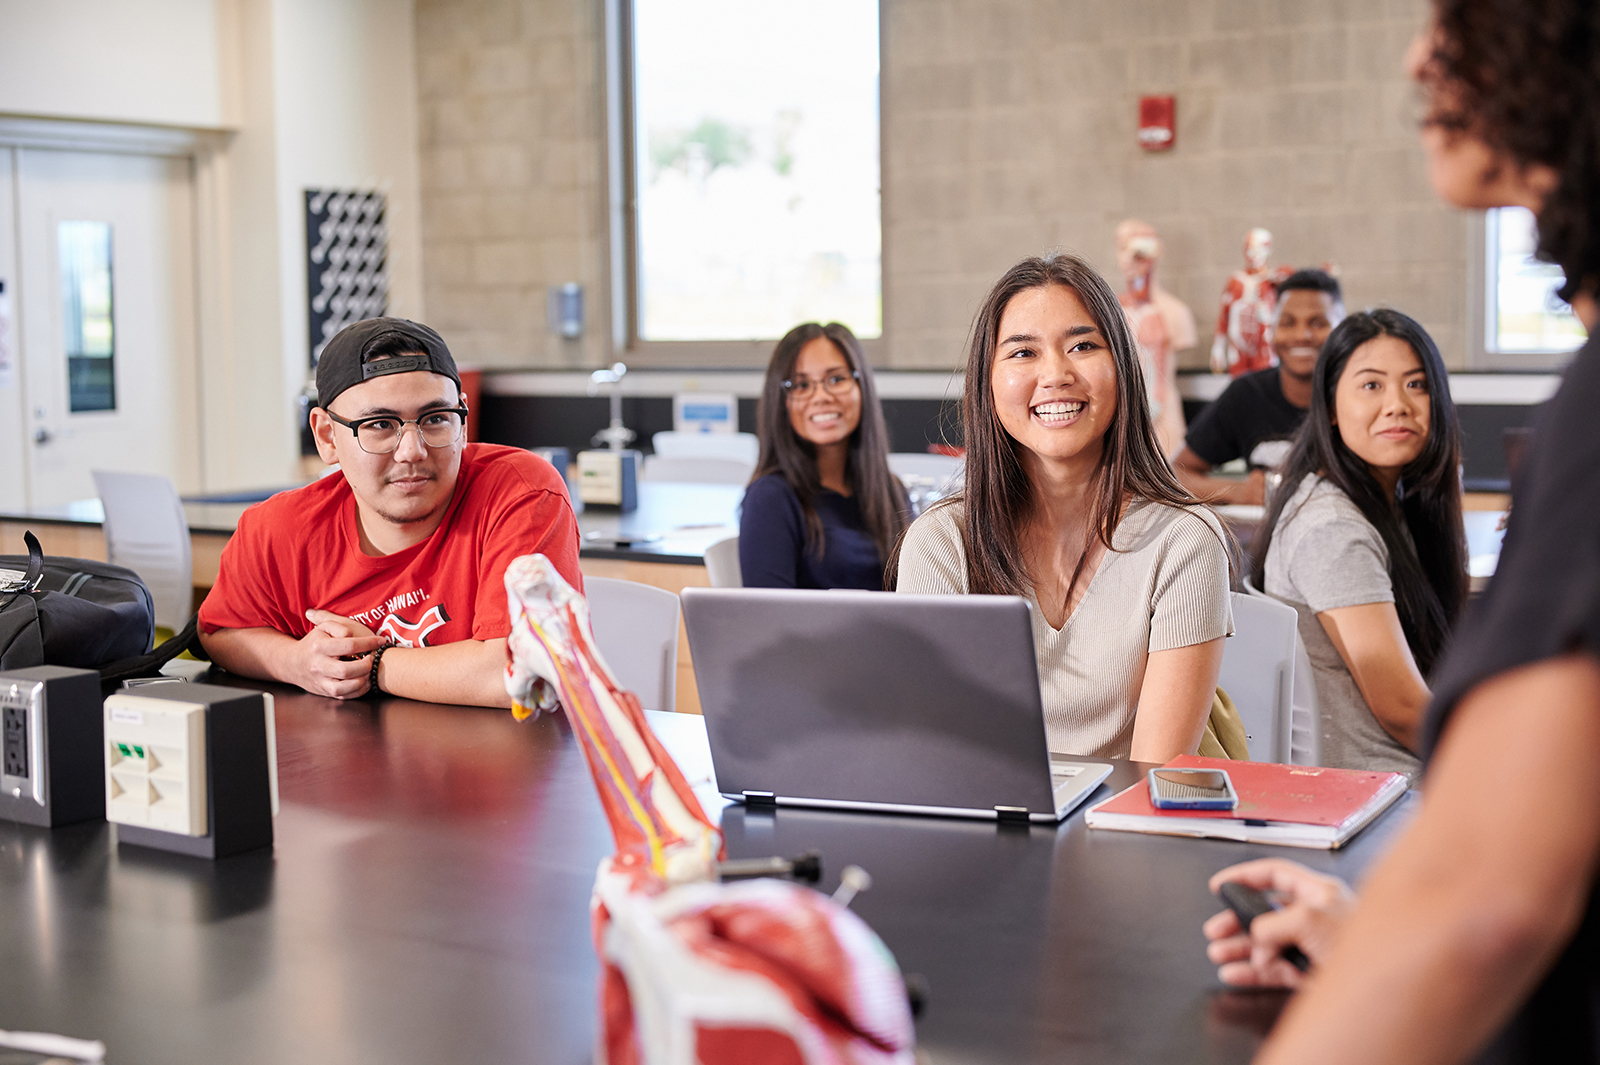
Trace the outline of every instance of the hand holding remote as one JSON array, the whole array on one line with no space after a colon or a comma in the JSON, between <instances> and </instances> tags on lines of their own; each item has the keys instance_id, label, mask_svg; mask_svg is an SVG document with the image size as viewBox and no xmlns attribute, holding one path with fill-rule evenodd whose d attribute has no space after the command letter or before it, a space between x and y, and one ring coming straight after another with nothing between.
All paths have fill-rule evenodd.
<instances>
[{"instance_id":1,"label":"hand holding remote","mask_svg":"<svg viewBox=\"0 0 1600 1065\"><path fill-rule=\"evenodd\" d=\"M1218 892L1224 902L1235 915L1243 931L1248 933L1255 918L1277 909L1262 892L1236 881L1222 883ZM1298 946L1291 944L1282 948L1279 955L1302 973L1309 972L1310 960Z\"/></svg>"},{"instance_id":2,"label":"hand holding remote","mask_svg":"<svg viewBox=\"0 0 1600 1065\"><path fill-rule=\"evenodd\" d=\"M1213 876L1209 885L1230 907L1212 917L1204 925L1210 959L1219 965L1219 979L1232 986L1298 987L1310 966L1328 953L1357 897L1343 881L1311 870L1295 862L1273 857L1227 868ZM1264 893L1273 892L1282 902L1275 908Z\"/></svg>"}]
</instances>

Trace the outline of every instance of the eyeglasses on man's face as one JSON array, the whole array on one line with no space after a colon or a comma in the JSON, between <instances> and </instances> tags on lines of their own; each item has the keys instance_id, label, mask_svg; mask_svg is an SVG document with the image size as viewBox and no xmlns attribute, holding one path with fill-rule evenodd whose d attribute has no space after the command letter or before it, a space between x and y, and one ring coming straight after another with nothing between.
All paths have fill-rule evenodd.
<instances>
[{"instance_id":1,"label":"eyeglasses on man's face","mask_svg":"<svg viewBox=\"0 0 1600 1065\"><path fill-rule=\"evenodd\" d=\"M434 448L448 447L460 440L463 430L468 408L460 407L426 411L414 419L401 419L393 416L381 415L348 421L327 410L329 417L337 423L350 429L361 449L369 454L382 455L394 452L399 445L406 425L415 425L425 445Z\"/></svg>"},{"instance_id":2,"label":"eyeglasses on man's face","mask_svg":"<svg viewBox=\"0 0 1600 1065\"><path fill-rule=\"evenodd\" d=\"M859 379L859 373L855 372L836 371L816 380L803 376L799 376L784 380L781 384L787 398L791 400L802 399L810 396L815 388L819 387L829 395L841 395L854 387Z\"/></svg>"}]
</instances>

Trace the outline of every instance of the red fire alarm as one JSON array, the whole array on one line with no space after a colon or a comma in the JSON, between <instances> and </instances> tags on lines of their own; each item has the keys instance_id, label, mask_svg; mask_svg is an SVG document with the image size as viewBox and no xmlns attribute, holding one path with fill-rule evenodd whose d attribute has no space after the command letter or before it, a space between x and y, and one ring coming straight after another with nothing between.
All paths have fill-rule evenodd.
<instances>
[{"instance_id":1,"label":"red fire alarm","mask_svg":"<svg viewBox=\"0 0 1600 1065\"><path fill-rule=\"evenodd\" d=\"M1170 150L1175 144L1175 97L1170 95L1140 97L1138 140L1141 147L1148 151Z\"/></svg>"}]
</instances>

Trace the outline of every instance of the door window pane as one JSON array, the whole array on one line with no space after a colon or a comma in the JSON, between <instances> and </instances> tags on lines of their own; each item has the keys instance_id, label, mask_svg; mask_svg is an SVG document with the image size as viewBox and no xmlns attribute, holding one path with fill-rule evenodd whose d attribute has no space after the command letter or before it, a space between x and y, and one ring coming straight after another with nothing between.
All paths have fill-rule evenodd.
<instances>
[{"instance_id":1,"label":"door window pane","mask_svg":"<svg viewBox=\"0 0 1600 1065\"><path fill-rule=\"evenodd\" d=\"M881 334L880 202L879 189L878 3L874 0L811 0L796 4L753 3L748 0L634 0L634 102L638 334L652 341L776 338L805 320L842 321L863 338Z\"/></svg>"},{"instance_id":2,"label":"door window pane","mask_svg":"<svg viewBox=\"0 0 1600 1065\"><path fill-rule=\"evenodd\" d=\"M63 301L63 331L69 382L69 407L72 412L115 410L114 349L110 223L86 221L63 221L57 227Z\"/></svg>"},{"instance_id":3,"label":"door window pane","mask_svg":"<svg viewBox=\"0 0 1600 1065\"><path fill-rule=\"evenodd\" d=\"M1560 266L1535 259L1536 228L1533 214L1525 208L1511 207L1489 211L1489 269L1493 287L1489 341L1493 351L1512 353L1568 352L1581 346L1587 334L1569 306L1554 294L1566 282Z\"/></svg>"}]
</instances>

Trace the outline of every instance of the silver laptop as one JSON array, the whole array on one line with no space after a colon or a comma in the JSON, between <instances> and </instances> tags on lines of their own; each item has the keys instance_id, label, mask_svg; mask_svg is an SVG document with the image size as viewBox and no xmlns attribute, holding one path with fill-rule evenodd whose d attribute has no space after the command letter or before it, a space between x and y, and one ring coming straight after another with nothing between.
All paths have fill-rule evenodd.
<instances>
[{"instance_id":1,"label":"silver laptop","mask_svg":"<svg viewBox=\"0 0 1600 1065\"><path fill-rule=\"evenodd\" d=\"M1055 823L1076 808L1110 772L1111 765L1048 752L1027 601L1016 597L900 595L874 592L688 588L682 594L682 606L719 792L752 803L876 810Z\"/></svg>"}]
</instances>

